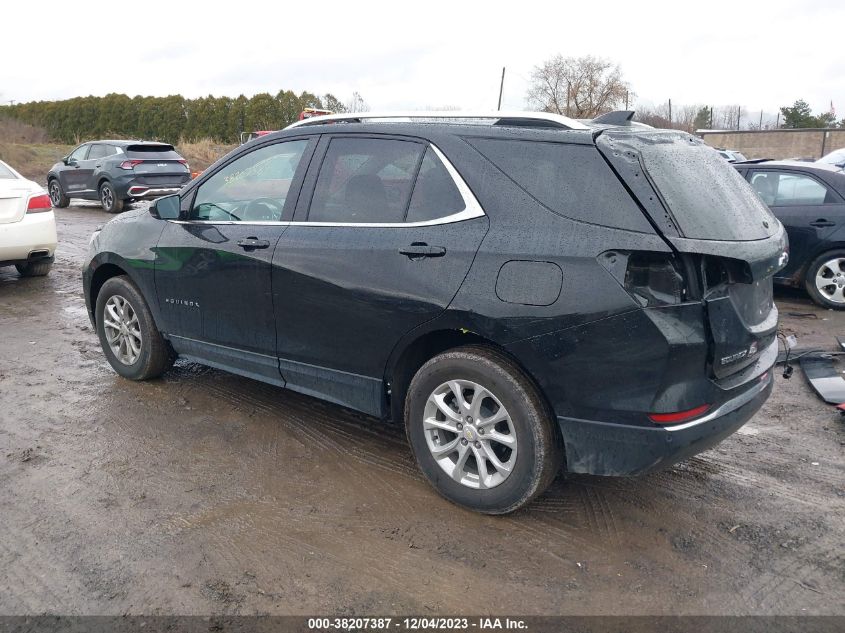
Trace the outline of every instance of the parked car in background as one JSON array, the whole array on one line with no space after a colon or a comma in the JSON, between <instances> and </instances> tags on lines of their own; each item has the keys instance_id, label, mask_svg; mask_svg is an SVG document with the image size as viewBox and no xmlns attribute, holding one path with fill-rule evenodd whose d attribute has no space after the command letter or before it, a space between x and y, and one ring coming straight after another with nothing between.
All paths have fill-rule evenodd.
<instances>
[{"instance_id":1,"label":"parked car in background","mask_svg":"<svg viewBox=\"0 0 845 633\"><path fill-rule=\"evenodd\" d=\"M832 165L841 169L845 169L845 147L834 151L817 160L816 163L823 164Z\"/></svg>"},{"instance_id":2,"label":"parked car in background","mask_svg":"<svg viewBox=\"0 0 845 633\"><path fill-rule=\"evenodd\" d=\"M48 195L40 185L25 178L7 164L0 160L0 266L14 265L21 276L42 276L48 274L51 268L57 243L55 218Z\"/></svg>"},{"instance_id":3,"label":"parked car in background","mask_svg":"<svg viewBox=\"0 0 845 633\"><path fill-rule=\"evenodd\" d=\"M83 272L84 296L107 360L118 374L137 381L166 372L178 355L404 424L417 464L433 486L451 501L485 513L506 513L521 507L550 485L562 462L570 472L621 476L663 468L712 446L744 424L772 392L778 314L772 298L772 277L786 261L784 228L736 172L699 139L684 133L629 125L631 113L604 115L589 126L551 113L436 113L335 115L306 120L235 149L180 192L105 225L93 238Z\"/></svg>"},{"instance_id":4,"label":"parked car in background","mask_svg":"<svg viewBox=\"0 0 845 633\"><path fill-rule=\"evenodd\" d=\"M721 148L716 148L716 150L722 158L732 163L737 162L746 161L747 159L743 154L737 151L733 150L729 150Z\"/></svg>"},{"instance_id":5,"label":"parked car in background","mask_svg":"<svg viewBox=\"0 0 845 633\"><path fill-rule=\"evenodd\" d=\"M804 287L812 299L820 305L839 310L845 309L845 172L830 164L790 161L765 161L756 163L738 164L734 167L742 174L785 227L789 238L789 262L775 277L775 282L795 287Z\"/></svg>"},{"instance_id":6,"label":"parked car in background","mask_svg":"<svg viewBox=\"0 0 845 633\"><path fill-rule=\"evenodd\" d=\"M157 142L113 140L87 142L77 147L67 156L53 166L48 174L48 190L53 206L60 208L67 207L71 199L98 200L106 211L114 213L122 211L125 203L141 199L151 199L178 192L181 187L191 180L191 173L186 160L176 152L172 145Z\"/></svg>"}]
</instances>

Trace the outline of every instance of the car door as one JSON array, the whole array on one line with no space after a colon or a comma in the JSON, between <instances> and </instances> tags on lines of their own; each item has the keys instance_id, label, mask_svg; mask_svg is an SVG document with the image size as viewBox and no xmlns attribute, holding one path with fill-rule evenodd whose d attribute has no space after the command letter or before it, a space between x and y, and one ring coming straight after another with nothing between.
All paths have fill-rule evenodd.
<instances>
[{"instance_id":1,"label":"car door","mask_svg":"<svg viewBox=\"0 0 845 633\"><path fill-rule=\"evenodd\" d=\"M810 258L815 256L838 227L845 226L845 206L841 197L827 185L813 175L799 170L779 169L751 169L747 177L751 185L785 227L788 235L790 252L788 265L778 273L777 279L790 279L803 268Z\"/></svg>"},{"instance_id":2,"label":"car door","mask_svg":"<svg viewBox=\"0 0 845 633\"><path fill-rule=\"evenodd\" d=\"M288 387L378 416L385 396L382 381L388 356L399 339L411 329L437 316L448 306L463 281L488 226L488 220L457 172L437 149L419 140L384 136L323 136L305 183L293 223L281 239L273 258L273 287L280 368Z\"/></svg>"},{"instance_id":3,"label":"car door","mask_svg":"<svg viewBox=\"0 0 845 633\"><path fill-rule=\"evenodd\" d=\"M111 153L112 147L108 145L99 143L95 143L90 146L89 152L84 162L83 174L87 173L86 189L90 191L98 191L98 186L97 180L100 176L100 172L104 161Z\"/></svg>"},{"instance_id":4,"label":"car door","mask_svg":"<svg viewBox=\"0 0 845 633\"><path fill-rule=\"evenodd\" d=\"M278 384L283 384L276 359L276 334L271 287L271 262L274 250L293 213L299 188L316 142L306 137L269 143L248 150L222 166L187 193L183 205L184 219L167 222L156 248L155 279L162 320L161 329L168 333L176 351L211 365Z\"/></svg>"},{"instance_id":5,"label":"car door","mask_svg":"<svg viewBox=\"0 0 845 633\"><path fill-rule=\"evenodd\" d=\"M89 180L93 171L88 164L87 157L91 144L83 144L72 151L68 156L66 165L59 173L59 177L63 191L68 195L77 194L89 191Z\"/></svg>"}]
</instances>

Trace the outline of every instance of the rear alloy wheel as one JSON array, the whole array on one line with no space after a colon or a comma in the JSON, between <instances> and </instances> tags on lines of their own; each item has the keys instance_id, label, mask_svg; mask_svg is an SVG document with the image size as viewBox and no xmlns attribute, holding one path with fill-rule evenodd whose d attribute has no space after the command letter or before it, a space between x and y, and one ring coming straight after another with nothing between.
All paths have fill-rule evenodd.
<instances>
[{"instance_id":1,"label":"rear alloy wheel","mask_svg":"<svg viewBox=\"0 0 845 633\"><path fill-rule=\"evenodd\" d=\"M824 253L815 259L808 267L805 280L805 285L809 295L816 303L824 307L840 310L845 310L845 250L837 250Z\"/></svg>"},{"instance_id":2,"label":"rear alloy wheel","mask_svg":"<svg viewBox=\"0 0 845 633\"><path fill-rule=\"evenodd\" d=\"M509 357L494 349L478 346L466 346L440 354L423 365L411 381L405 405L406 431L419 467L432 485L448 500L470 509L489 514L503 514L517 510L546 489L559 470L562 455L560 442L551 418L533 384Z\"/></svg>"},{"instance_id":3,"label":"rear alloy wheel","mask_svg":"<svg viewBox=\"0 0 845 633\"><path fill-rule=\"evenodd\" d=\"M117 213L123 211L123 200L118 198L112 185L108 182L104 182L100 187L99 194L101 203L104 210L110 213Z\"/></svg>"},{"instance_id":4,"label":"rear alloy wheel","mask_svg":"<svg viewBox=\"0 0 845 633\"><path fill-rule=\"evenodd\" d=\"M52 206L56 208L65 208L69 206L70 200L64 193L58 180L56 178L49 181L48 190Z\"/></svg>"},{"instance_id":5,"label":"rear alloy wheel","mask_svg":"<svg viewBox=\"0 0 845 633\"><path fill-rule=\"evenodd\" d=\"M169 345L157 329L146 302L135 285L125 275L108 279L101 288L96 300L96 328L105 356L114 370L120 375L133 380L144 380L159 376L172 366L175 357Z\"/></svg>"}]
</instances>

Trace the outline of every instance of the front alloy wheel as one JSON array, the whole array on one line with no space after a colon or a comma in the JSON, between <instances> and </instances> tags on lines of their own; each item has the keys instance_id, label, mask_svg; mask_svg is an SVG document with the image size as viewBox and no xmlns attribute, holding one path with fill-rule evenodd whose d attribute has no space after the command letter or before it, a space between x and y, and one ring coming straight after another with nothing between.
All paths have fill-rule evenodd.
<instances>
[{"instance_id":1,"label":"front alloy wheel","mask_svg":"<svg viewBox=\"0 0 845 633\"><path fill-rule=\"evenodd\" d=\"M114 356L124 365L131 366L137 361L142 349L143 341L138 317L132 305L123 297L119 295L112 295L106 302L103 323L107 342Z\"/></svg>"}]
</instances>

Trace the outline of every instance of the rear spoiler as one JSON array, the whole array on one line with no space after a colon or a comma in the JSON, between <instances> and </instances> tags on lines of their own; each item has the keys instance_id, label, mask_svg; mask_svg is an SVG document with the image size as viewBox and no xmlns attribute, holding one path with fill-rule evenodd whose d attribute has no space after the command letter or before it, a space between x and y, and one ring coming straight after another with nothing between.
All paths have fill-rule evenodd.
<instances>
[{"instance_id":1,"label":"rear spoiler","mask_svg":"<svg viewBox=\"0 0 845 633\"><path fill-rule=\"evenodd\" d=\"M611 125L622 126L631 124L635 113L633 110L618 110L606 113L593 118L591 122L594 124Z\"/></svg>"},{"instance_id":2,"label":"rear spoiler","mask_svg":"<svg viewBox=\"0 0 845 633\"><path fill-rule=\"evenodd\" d=\"M761 158L759 159L749 159L742 161L734 161L732 164L736 165L755 164L776 160L771 158Z\"/></svg>"}]
</instances>

